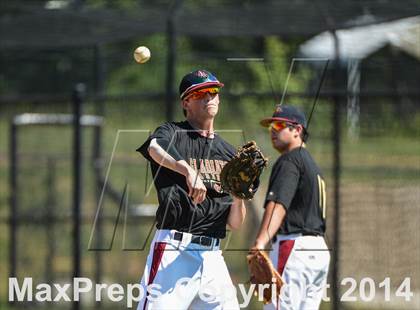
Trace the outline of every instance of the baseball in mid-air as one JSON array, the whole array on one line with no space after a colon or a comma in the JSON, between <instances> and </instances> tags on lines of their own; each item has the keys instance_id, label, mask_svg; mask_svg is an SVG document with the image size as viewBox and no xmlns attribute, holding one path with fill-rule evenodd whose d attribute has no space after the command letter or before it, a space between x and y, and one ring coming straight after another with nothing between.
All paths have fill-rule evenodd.
<instances>
[{"instance_id":1,"label":"baseball in mid-air","mask_svg":"<svg viewBox=\"0 0 420 310\"><path fill-rule=\"evenodd\" d=\"M150 59L151 55L151 53L149 49L145 46L140 46L136 48L133 55L136 62L142 64L146 62Z\"/></svg>"}]
</instances>

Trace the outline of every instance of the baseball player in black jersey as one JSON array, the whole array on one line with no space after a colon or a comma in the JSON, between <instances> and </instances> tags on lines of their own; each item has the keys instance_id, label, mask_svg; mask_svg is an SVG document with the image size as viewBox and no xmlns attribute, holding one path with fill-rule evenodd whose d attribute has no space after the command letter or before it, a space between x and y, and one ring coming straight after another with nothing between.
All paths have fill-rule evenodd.
<instances>
[{"instance_id":1,"label":"baseball player in black jersey","mask_svg":"<svg viewBox=\"0 0 420 310\"><path fill-rule=\"evenodd\" d=\"M280 298L265 306L265 309L318 310L326 283L330 257L328 249L323 237L325 232L325 184L319 168L304 145L307 135L306 129L307 125L305 115L294 106L278 105L272 117L261 121L261 126L268 127L273 147L282 153L273 166L264 205L265 209L260 229L254 245L254 249L264 249L271 240L273 245L269 256L285 281Z\"/></svg>"},{"instance_id":2,"label":"baseball player in black jersey","mask_svg":"<svg viewBox=\"0 0 420 310\"><path fill-rule=\"evenodd\" d=\"M226 226L237 230L242 224L246 214L243 200L222 192L220 184L220 173L224 165L234 156L235 148L220 137L214 130L213 123L219 108L219 89L224 86L210 71L198 70L184 75L179 88L180 96L186 120L181 122L168 122L158 127L150 137L137 149L146 159L150 161L159 203L156 215L157 230L152 243L142 279L141 285L147 293L139 303L138 309L239 309L237 298L223 257L219 248L221 239L226 236Z\"/></svg>"}]
</instances>

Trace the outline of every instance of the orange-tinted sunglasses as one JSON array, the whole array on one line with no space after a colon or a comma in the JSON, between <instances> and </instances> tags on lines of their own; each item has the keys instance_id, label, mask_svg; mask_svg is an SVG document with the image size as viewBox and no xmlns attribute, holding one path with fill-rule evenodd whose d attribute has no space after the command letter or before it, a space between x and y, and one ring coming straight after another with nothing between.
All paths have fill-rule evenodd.
<instances>
[{"instance_id":1,"label":"orange-tinted sunglasses","mask_svg":"<svg viewBox=\"0 0 420 310\"><path fill-rule=\"evenodd\" d=\"M187 98L191 98L194 100L198 100L203 98L208 93L213 94L211 95L218 94L219 92L219 88L215 87L213 88L208 88L195 91L191 93L191 94L187 96Z\"/></svg>"},{"instance_id":2,"label":"orange-tinted sunglasses","mask_svg":"<svg viewBox=\"0 0 420 310\"><path fill-rule=\"evenodd\" d=\"M275 122L271 122L269 127L267 128L271 131L272 130L274 130L278 132L286 128L287 127L293 126L293 124L288 122L282 121L273 121Z\"/></svg>"}]
</instances>

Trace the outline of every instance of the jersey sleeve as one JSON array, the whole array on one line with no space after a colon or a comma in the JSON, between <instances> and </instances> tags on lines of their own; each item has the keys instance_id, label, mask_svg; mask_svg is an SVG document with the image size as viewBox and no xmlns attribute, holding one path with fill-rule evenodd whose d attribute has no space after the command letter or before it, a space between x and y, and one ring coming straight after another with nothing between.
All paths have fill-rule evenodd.
<instances>
[{"instance_id":1,"label":"jersey sleeve","mask_svg":"<svg viewBox=\"0 0 420 310\"><path fill-rule=\"evenodd\" d=\"M289 208L294 196L298 186L299 180L300 175L298 167L292 162L287 160L281 160L273 169L272 173L270 177L270 181L266 196L264 207L270 201L274 201L274 202L282 204L286 210Z\"/></svg>"},{"instance_id":2,"label":"jersey sleeve","mask_svg":"<svg viewBox=\"0 0 420 310\"><path fill-rule=\"evenodd\" d=\"M235 147L230 144L231 143L225 142L226 148L226 155L228 159L229 160L230 160L235 156L236 152L236 151Z\"/></svg>"},{"instance_id":3,"label":"jersey sleeve","mask_svg":"<svg viewBox=\"0 0 420 310\"><path fill-rule=\"evenodd\" d=\"M173 139L175 136L175 130L173 126L169 123L164 123L156 129L140 147L136 151L140 152L147 160L151 161L152 159L149 154L148 150L151 140L156 139L157 143L169 154L177 161L183 159L176 149Z\"/></svg>"}]
</instances>

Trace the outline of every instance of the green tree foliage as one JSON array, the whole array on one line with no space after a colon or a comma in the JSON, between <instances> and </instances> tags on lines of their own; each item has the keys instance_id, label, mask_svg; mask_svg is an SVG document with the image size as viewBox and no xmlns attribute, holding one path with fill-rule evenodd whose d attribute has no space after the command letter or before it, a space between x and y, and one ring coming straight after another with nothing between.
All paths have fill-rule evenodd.
<instances>
[{"instance_id":1,"label":"green tree foliage","mask_svg":"<svg viewBox=\"0 0 420 310\"><path fill-rule=\"evenodd\" d=\"M164 35L159 34L131 42L119 48L115 46L112 59L116 61L111 64L106 90L108 94L118 94L163 92L165 84L166 55L167 53L166 39ZM133 53L136 47L141 45L147 46L151 51L151 58L147 63L141 64L136 63L133 57Z\"/></svg>"},{"instance_id":2,"label":"green tree foliage","mask_svg":"<svg viewBox=\"0 0 420 310\"><path fill-rule=\"evenodd\" d=\"M291 46L283 42L279 38L272 36L264 38L264 63L260 62L249 62L249 67L253 73L254 79L253 87L255 91L267 91L267 87L271 88L271 84L272 84L274 92L281 95L286 86L286 82L288 82L287 91L295 92L304 91L307 84L310 78L310 74L308 69L299 65L299 62L295 62L291 72L290 69L292 62L294 51Z\"/></svg>"}]
</instances>

